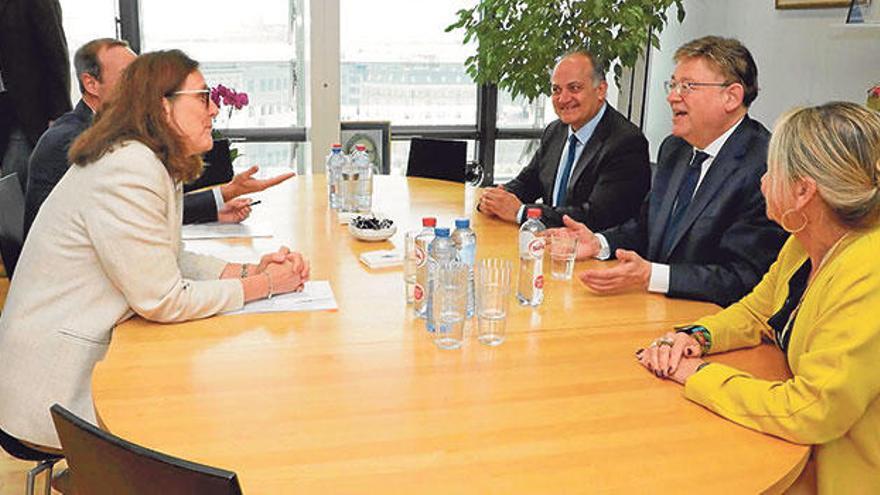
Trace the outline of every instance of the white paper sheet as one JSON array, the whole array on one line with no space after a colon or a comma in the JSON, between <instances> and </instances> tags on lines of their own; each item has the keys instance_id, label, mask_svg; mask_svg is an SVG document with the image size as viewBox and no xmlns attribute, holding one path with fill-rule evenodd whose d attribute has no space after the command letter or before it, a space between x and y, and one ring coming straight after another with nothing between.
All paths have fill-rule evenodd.
<instances>
[{"instance_id":1,"label":"white paper sheet","mask_svg":"<svg viewBox=\"0 0 880 495\"><path fill-rule=\"evenodd\" d=\"M244 314L274 312L307 311L330 310L338 309L332 289L328 281L310 281L305 283L303 291L298 293L291 293L273 296L273 299L265 299L247 303L242 309L224 314Z\"/></svg>"},{"instance_id":2,"label":"white paper sheet","mask_svg":"<svg viewBox=\"0 0 880 495\"><path fill-rule=\"evenodd\" d=\"M214 222L214 223L189 224L183 225L181 233L184 240L205 239L236 238L272 237L273 233L270 226L262 224L258 225L251 225L244 223L238 223L226 224Z\"/></svg>"}]
</instances>

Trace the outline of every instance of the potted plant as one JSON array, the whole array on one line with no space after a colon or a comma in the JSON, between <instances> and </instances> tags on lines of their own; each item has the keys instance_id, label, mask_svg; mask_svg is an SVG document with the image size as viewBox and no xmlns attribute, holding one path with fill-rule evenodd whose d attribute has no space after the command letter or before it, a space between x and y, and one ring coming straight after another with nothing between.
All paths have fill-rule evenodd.
<instances>
[{"instance_id":1,"label":"potted plant","mask_svg":"<svg viewBox=\"0 0 880 495\"><path fill-rule=\"evenodd\" d=\"M495 84L515 96L524 96L530 101L542 94L549 95L548 77L560 55L579 48L587 48L601 60L612 63L615 80L619 83L623 67L632 67L648 43L659 49L659 34L667 22L667 11L673 4L677 7L679 23L684 17L683 0L481 0L474 7L458 11L458 21L446 28L446 32L458 29L464 30L464 44L476 40L476 53L465 60L467 73L479 84Z\"/></svg>"}]
</instances>

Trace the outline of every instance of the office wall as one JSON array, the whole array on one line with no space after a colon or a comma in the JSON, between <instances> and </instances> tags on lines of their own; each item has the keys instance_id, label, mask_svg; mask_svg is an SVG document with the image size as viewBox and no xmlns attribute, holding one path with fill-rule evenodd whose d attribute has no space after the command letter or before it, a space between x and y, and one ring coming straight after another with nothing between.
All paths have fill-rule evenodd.
<instances>
[{"instance_id":1,"label":"office wall","mask_svg":"<svg viewBox=\"0 0 880 495\"><path fill-rule=\"evenodd\" d=\"M676 48L686 41L709 34L738 38L749 48L758 65L760 92L750 111L751 116L761 121L770 129L780 114L792 106L821 103L831 100L846 100L864 103L868 86L880 81L880 26L866 27L843 27L847 8L799 10L775 10L774 0L684 0L686 17L682 25L673 19L661 35L661 50L652 50L649 72L648 104L645 122L645 132L651 145L651 157L656 157L657 148L670 129L670 114L662 82L670 77L674 68L672 57Z\"/></svg>"}]
</instances>

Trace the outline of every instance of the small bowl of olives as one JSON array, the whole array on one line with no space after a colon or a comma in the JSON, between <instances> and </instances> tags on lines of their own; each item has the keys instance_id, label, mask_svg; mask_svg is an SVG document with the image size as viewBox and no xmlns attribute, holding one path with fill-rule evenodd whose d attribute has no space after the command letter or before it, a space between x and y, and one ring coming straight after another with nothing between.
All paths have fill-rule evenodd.
<instances>
[{"instance_id":1,"label":"small bowl of olives","mask_svg":"<svg viewBox=\"0 0 880 495\"><path fill-rule=\"evenodd\" d=\"M360 240L370 242L384 241L394 235L397 231L397 227L391 219L371 214L370 215L356 216L348 223L348 229L351 235Z\"/></svg>"}]
</instances>

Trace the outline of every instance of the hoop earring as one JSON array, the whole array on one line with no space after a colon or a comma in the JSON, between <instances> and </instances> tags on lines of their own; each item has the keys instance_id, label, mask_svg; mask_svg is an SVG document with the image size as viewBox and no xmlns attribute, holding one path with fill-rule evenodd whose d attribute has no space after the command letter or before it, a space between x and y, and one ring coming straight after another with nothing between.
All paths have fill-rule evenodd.
<instances>
[{"instance_id":1,"label":"hoop earring","mask_svg":"<svg viewBox=\"0 0 880 495\"><path fill-rule=\"evenodd\" d=\"M794 209L787 209L782 215L780 219L780 224L783 229L787 232L791 234L799 233L806 227L808 223L808 219L806 215L802 212L798 211ZM787 216L792 213L799 213L803 219L802 224L797 228L790 228L787 226L785 221Z\"/></svg>"}]
</instances>

